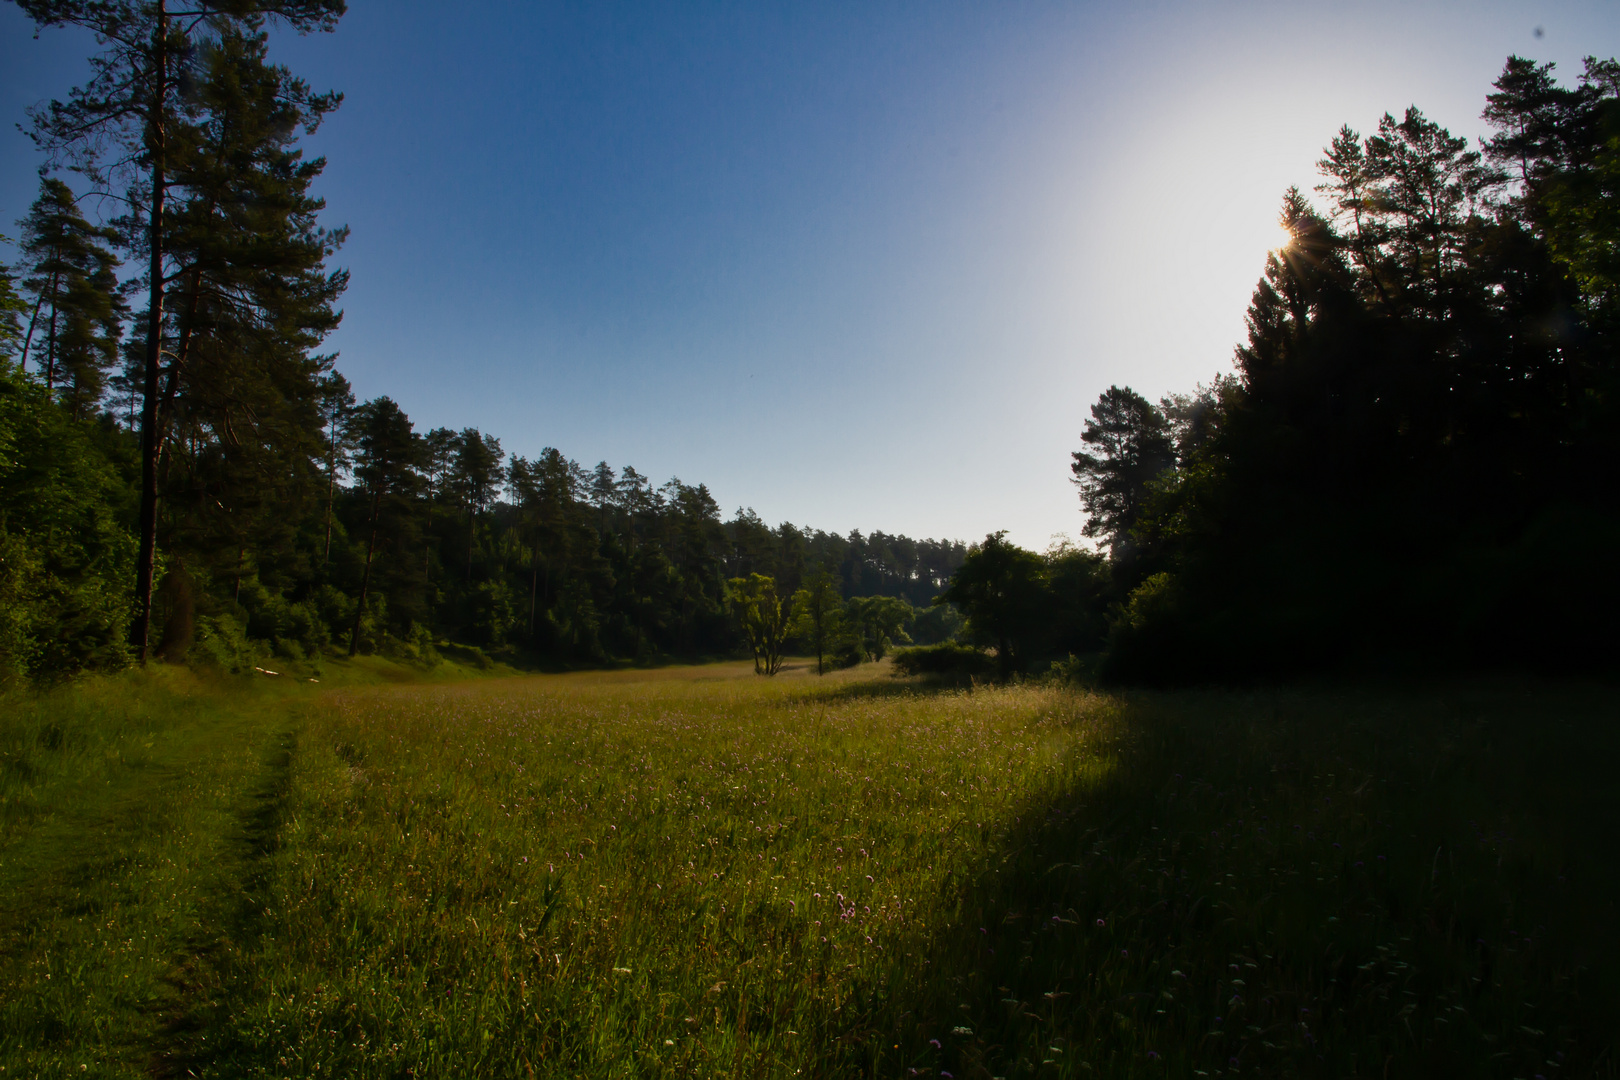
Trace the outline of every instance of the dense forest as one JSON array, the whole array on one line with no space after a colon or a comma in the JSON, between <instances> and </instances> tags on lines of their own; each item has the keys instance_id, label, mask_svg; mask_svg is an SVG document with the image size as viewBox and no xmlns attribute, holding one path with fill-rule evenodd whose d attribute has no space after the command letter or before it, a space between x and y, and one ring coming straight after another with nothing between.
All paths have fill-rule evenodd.
<instances>
[{"instance_id":1,"label":"dense forest","mask_svg":"<svg viewBox=\"0 0 1620 1080\"><path fill-rule=\"evenodd\" d=\"M37 24L89 27L101 44L89 82L31 111L25 126L42 152L41 192L19 228L14 265L0 267L0 665L11 679L45 680L157 658L228 666L373 651L428 664L450 644L578 664L752 651L767 674L790 645L837 664L881 657L892 643L940 643L936 664L993 662L1003 676L1088 652L1119 679L1212 679L1318 668L1523 662L1592 668L1611 665L1616 645L1616 320L1620 313L1620 65L1590 59L1574 88L1558 85L1549 66L1511 57L1483 113L1497 133L1476 149L1411 109L1365 138L1344 128L1327 148L1317 200L1290 190L1281 211L1292 241L1269 256L1232 374L1157 403L1114 386L1093 405L1072 463L1089 534L1103 550L1020 551L997 533L978 545L767 524L746 508L727 519L704 484L654 483L632 467L583 466L553 448L527 460L476 429L420 431L389 396L360 402L321 344L338 323L346 273L332 265L347 231L324 225L312 188L325 163L297 146L339 104L269 59L269 30L330 31L343 12L340 0L271 0L170 14L161 3L18 0Z\"/></svg>"}]
</instances>

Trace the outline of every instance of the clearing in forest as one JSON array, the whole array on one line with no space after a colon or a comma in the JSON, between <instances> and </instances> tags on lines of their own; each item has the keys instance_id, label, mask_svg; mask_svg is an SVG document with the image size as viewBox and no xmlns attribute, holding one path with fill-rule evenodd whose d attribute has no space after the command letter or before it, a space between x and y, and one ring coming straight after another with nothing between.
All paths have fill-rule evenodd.
<instances>
[{"instance_id":1,"label":"clearing in forest","mask_svg":"<svg viewBox=\"0 0 1620 1080\"><path fill-rule=\"evenodd\" d=\"M1039 684L969 689L913 684L870 666L817 679L800 664L769 680L745 663L332 690L203 685L179 676L129 677L10 703L0 732L0 1075L397 1076L1155 1076L1317 1074L1611 1075L1615 979L1615 691L1593 686L1469 683L1419 689L1110 694Z\"/></svg>"}]
</instances>

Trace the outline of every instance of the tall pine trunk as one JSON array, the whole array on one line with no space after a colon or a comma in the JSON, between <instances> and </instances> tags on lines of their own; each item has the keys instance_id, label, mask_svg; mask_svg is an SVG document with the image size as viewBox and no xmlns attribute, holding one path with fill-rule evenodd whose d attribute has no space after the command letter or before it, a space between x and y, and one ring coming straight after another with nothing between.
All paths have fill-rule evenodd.
<instances>
[{"instance_id":1,"label":"tall pine trunk","mask_svg":"<svg viewBox=\"0 0 1620 1080\"><path fill-rule=\"evenodd\" d=\"M328 479L328 487L325 518L325 533L323 551L323 569L329 565L333 515L333 506L335 495L335 460L336 450L334 433L330 440Z\"/></svg>"},{"instance_id":2,"label":"tall pine trunk","mask_svg":"<svg viewBox=\"0 0 1620 1080\"><path fill-rule=\"evenodd\" d=\"M536 609L539 573L538 553L537 549L531 549L531 599L529 617L529 637L532 645L534 636L536 616Z\"/></svg>"},{"instance_id":3,"label":"tall pine trunk","mask_svg":"<svg viewBox=\"0 0 1620 1080\"><path fill-rule=\"evenodd\" d=\"M160 448L158 404L164 293L163 260L163 235L166 173L164 109L168 77L166 0L158 0L154 38L156 61L147 123L149 151L151 155L151 202L148 228L150 253L148 330L144 361L140 451L141 455L141 489L136 591L137 612L131 637L142 665L148 654L154 572L158 501L158 469Z\"/></svg>"},{"instance_id":4,"label":"tall pine trunk","mask_svg":"<svg viewBox=\"0 0 1620 1080\"><path fill-rule=\"evenodd\" d=\"M54 388L57 362L57 326L58 306L55 301L55 294L57 286L57 274L53 272L51 281L52 301L47 340L46 387L48 397L54 398Z\"/></svg>"}]
</instances>

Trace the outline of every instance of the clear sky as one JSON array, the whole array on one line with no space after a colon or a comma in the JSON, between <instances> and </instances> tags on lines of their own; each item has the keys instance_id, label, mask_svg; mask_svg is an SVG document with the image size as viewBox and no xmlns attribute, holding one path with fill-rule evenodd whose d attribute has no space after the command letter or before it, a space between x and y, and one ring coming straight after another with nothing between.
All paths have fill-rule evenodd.
<instances>
[{"instance_id":1,"label":"clear sky","mask_svg":"<svg viewBox=\"0 0 1620 1080\"><path fill-rule=\"evenodd\" d=\"M1416 105L1458 134L1481 135L1483 98L1510 52L1556 63L1571 82L1585 54L1620 54L1620 4L1595 2L1191 3L579 3L355 0L336 34L278 41L276 55L317 87L343 90L346 104L307 145L327 157L325 222L354 230L337 261L354 274L333 348L361 397L391 394L423 429L478 426L527 456L553 444L575 459L708 484L727 513L748 504L769 521L975 540L995 528L1036 549L1083 524L1067 468L1092 400L1114 382L1156 397L1226 372L1287 186L1315 184L1314 161L1342 123L1366 133L1384 111ZM8 3L0 7L0 220L9 234L35 193L35 153L9 123L84 78L88 38L32 26Z\"/></svg>"}]
</instances>

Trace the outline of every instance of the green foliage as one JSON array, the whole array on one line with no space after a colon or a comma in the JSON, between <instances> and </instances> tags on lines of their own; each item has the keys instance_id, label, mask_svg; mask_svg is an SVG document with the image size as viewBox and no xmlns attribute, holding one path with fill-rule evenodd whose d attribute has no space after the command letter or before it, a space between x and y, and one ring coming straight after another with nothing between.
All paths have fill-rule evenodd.
<instances>
[{"instance_id":1,"label":"green foliage","mask_svg":"<svg viewBox=\"0 0 1620 1080\"><path fill-rule=\"evenodd\" d=\"M776 582L768 576L755 573L746 578L733 578L727 584L726 598L743 630L753 655L756 674L774 676L780 671L784 658L783 653L789 634L792 615L792 601L785 604L778 594Z\"/></svg>"},{"instance_id":2,"label":"green foliage","mask_svg":"<svg viewBox=\"0 0 1620 1080\"><path fill-rule=\"evenodd\" d=\"M190 662L203 668L238 675L247 673L265 657L263 645L249 638L242 623L230 614L222 613L217 615L197 617L193 642L185 655Z\"/></svg>"},{"instance_id":3,"label":"green foliage","mask_svg":"<svg viewBox=\"0 0 1620 1080\"><path fill-rule=\"evenodd\" d=\"M898 673L908 676L950 676L964 678L988 678L997 672L997 661L982 649L955 642L945 642L939 644L899 649L893 655L893 666Z\"/></svg>"},{"instance_id":4,"label":"green foliage","mask_svg":"<svg viewBox=\"0 0 1620 1080\"><path fill-rule=\"evenodd\" d=\"M21 248L25 262L24 291L34 298L20 364L25 371L30 350L49 394L61 387L60 398L75 417L90 416L104 393L106 372L115 364L126 311L116 276L118 258L107 246L120 238L115 229L91 225L80 213L72 190L57 178L42 178L41 193L24 220Z\"/></svg>"},{"instance_id":5,"label":"green foliage","mask_svg":"<svg viewBox=\"0 0 1620 1080\"><path fill-rule=\"evenodd\" d=\"M36 384L10 362L0 358L0 670L12 677L54 679L88 670L117 668L128 661L124 635L129 619L134 546L127 524L128 484L103 442L114 437L77 423Z\"/></svg>"},{"instance_id":6,"label":"green foliage","mask_svg":"<svg viewBox=\"0 0 1620 1080\"><path fill-rule=\"evenodd\" d=\"M913 609L906 601L892 597L877 596L851 599L845 606L846 618L866 659L876 661L883 659L891 645L911 643L903 627L912 619Z\"/></svg>"},{"instance_id":7,"label":"green foliage","mask_svg":"<svg viewBox=\"0 0 1620 1080\"><path fill-rule=\"evenodd\" d=\"M1620 652L1620 629L1610 615L1620 584L1605 548L1620 529L1620 485L1607 463L1620 453L1616 322L1603 266L1611 250L1606 174L1620 103L1620 68L1594 61L1574 91L1553 85L1549 68L1512 58L1486 113L1501 132L1479 153L1414 110L1383 118L1371 137L1342 129L1322 161L1327 214L1290 190L1280 216L1293 241L1272 255L1249 308L1247 341L1237 350L1238 381L1218 383L1207 399L1214 418L1169 468L1141 487L1124 557L1112 566L1118 609L1104 669L1119 678L1186 682L1325 668L1402 670L1504 663L1587 670L1612 669ZM1182 403L1168 397L1161 410L1167 425Z\"/></svg>"},{"instance_id":8,"label":"green foliage","mask_svg":"<svg viewBox=\"0 0 1620 1080\"><path fill-rule=\"evenodd\" d=\"M974 547L939 599L954 604L966 615L972 633L996 646L998 669L1004 680L1017 669L1045 613L1044 567L1039 556L1006 542L1004 531L988 535L982 545Z\"/></svg>"},{"instance_id":9,"label":"green foliage","mask_svg":"<svg viewBox=\"0 0 1620 1080\"><path fill-rule=\"evenodd\" d=\"M1106 537L1116 558L1123 557L1125 542L1145 500L1149 483L1175 464L1176 449L1172 432L1163 414L1133 390L1114 386L1103 393L1092 408L1081 439L1091 450L1073 452L1071 468L1088 518L1083 532L1089 537Z\"/></svg>"},{"instance_id":10,"label":"green foliage","mask_svg":"<svg viewBox=\"0 0 1620 1080\"><path fill-rule=\"evenodd\" d=\"M996 533L974 548L937 602L954 604L967 617L967 631L976 642L995 646L999 671L1003 680L1041 660L1096 649L1104 635L1109 568L1099 555L1067 545L1055 547L1043 557L1006 542L1004 533Z\"/></svg>"},{"instance_id":11,"label":"green foliage","mask_svg":"<svg viewBox=\"0 0 1620 1080\"><path fill-rule=\"evenodd\" d=\"M941 603L922 609L914 609L912 619L907 628L908 636L918 645L932 645L954 640L965 627L965 618L951 603Z\"/></svg>"},{"instance_id":12,"label":"green foliage","mask_svg":"<svg viewBox=\"0 0 1620 1080\"><path fill-rule=\"evenodd\" d=\"M474 594L474 631L488 646L499 646L505 644L509 634L517 622L510 588L505 581L487 581L479 584Z\"/></svg>"},{"instance_id":13,"label":"green foliage","mask_svg":"<svg viewBox=\"0 0 1620 1080\"><path fill-rule=\"evenodd\" d=\"M828 653L835 651L837 643L845 632L844 621L845 609L832 574L822 566L804 577L804 586L795 592L792 599L793 618L790 634L817 656L817 674L824 674L827 669L826 658Z\"/></svg>"}]
</instances>

